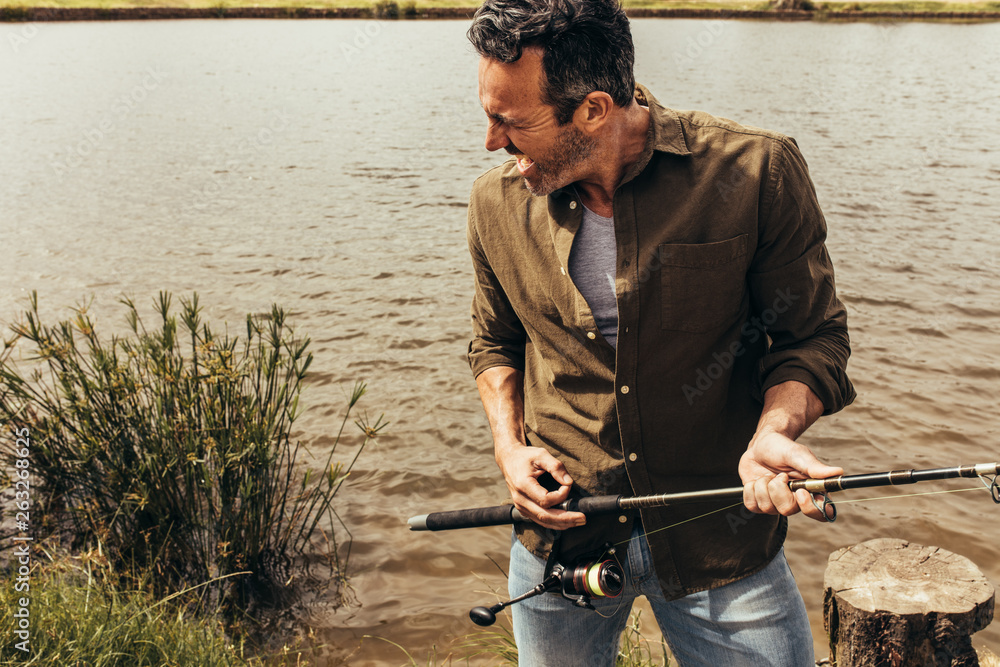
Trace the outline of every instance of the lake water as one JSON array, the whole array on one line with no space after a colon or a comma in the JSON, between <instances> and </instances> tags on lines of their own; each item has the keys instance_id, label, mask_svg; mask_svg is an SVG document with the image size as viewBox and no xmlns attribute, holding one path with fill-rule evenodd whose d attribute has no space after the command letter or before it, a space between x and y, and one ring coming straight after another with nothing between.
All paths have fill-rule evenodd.
<instances>
[{"instance_id":1,"label":"lake water","mask_svg":"<svg viewBox=\"0 0 1000 667\"><path fill-rule=\"evenodd\" d=\"M384 411L392 425L362 459L339 509L354 535L352 579L360 607L335 609L320 591L310 596L299 614L331 648L330 664L397 665L407 661L398 648L362 635L377 635L405 645L422 664L434 644L444 656L451 640L475 630L465 614L505 584L491 558L506 567L506 528L436 534L407 532L406 517L439 509L497 504L506 492L492 459L490 434L465 359L472 274L465 243L465 207L472 179L503 158L483 150L485 120L476 97L476 60L464 38L466 22L226 21L0 24L0 261L7 286L0 294L0 321L14 321L32 289L52 319L92 294L92 311L106 331L124 327L117 297L126 292L145 305L164 288L180 296L197 291L211 319L238 323L246 312L265 312L273 301L292 311L297 330L312 337L316 358L299 435L320 454L330 445L347 389L356 378L370 382L363 406L373 415ZM648 19L634 21L638 79L669 107L698 109L794 135L808 161L828 222L840 293L849 307L853 354L849 371L860 395L854 406L815 425L802 440L849 473L983 462L999 459L1000 317L1000 24L890 23L823 24ZM888 535L945 548L973 559L994 582L1000 580L993 530L1000 509L978 492L842 504L839 522L827 526L794 517L786 551L810 611L818 656L826 656L821 616L823 572L829 552L866 539ZM974 639L1000 653L1000 628L996 623ZM893 494L877 490L843 495L845 501ZM918 491L961 488L957 483L921 486Z\"/></svg>"}]
</instances>

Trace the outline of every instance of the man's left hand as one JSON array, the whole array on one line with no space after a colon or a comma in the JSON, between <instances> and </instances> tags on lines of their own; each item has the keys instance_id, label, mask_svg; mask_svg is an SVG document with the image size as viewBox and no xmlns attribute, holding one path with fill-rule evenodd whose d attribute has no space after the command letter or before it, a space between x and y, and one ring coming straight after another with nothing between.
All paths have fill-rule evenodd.
<instances>
[{"instance_id":1,"label":"man's left hand","mask_svg":"<svg viewBox=\"0 0 1000 667\"><path fill-rule=\"evenodd\" d=\"M822 521L827 520L820 509L814 505L808 491L801 489L793 494L787 485L790 479L824 478L844 473L842 469L824 464L806 447L794 441L822 414L823 407L816 394L804 384L792 380L770 388L765 394L765 403L757 430L747 450L741 458L738 471L744 484L744 504L752 512L790 516L800 511L811 518Z\"/></svg>"},{"instance_id":2,"label":"man's left hand","mask_svg":"<svg viewBox=\"0 0 1000 667\"><path fill-rule=\"evenodd\" d=\"M740 459L739 472L744 485L744 503L749 510L760 513L790 516L800 511L811 518L824 522L823 512L814 505L808 491L800 489L793 494L787 485L791 479L822 478L843 474L843 469L824 464L806 447L777 432L772 431L763 433L758 432L748 449Z\"/></svg>"}]
</instances>

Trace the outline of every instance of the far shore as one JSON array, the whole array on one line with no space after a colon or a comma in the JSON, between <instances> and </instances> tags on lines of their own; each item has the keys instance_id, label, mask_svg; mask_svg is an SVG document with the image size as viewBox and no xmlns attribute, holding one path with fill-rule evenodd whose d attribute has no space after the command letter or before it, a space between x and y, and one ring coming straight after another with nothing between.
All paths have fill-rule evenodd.
<instances>
[{"instance_id":1,"label":"far shore","mask_svg":"<svg viewBox=\"0 0 1000 667\"><path fill-rule=\"evenodd\" d=\"M41 0L29 6L15 0L0 0L0 21L15 22L99 20L134 20L222 18L313 19L327 18L368 19L470 19L478 4L463 0L314 0L268 3L264 6L250 0L162 0L158 2L119 0ZM775 9L770 2L734 2L730 0L626 0L625 7L629 17L845 21L868 20L917 20L1000 21L1000 1L983 2L899 0L870 0L827 2L819 0L798 0L799 9Z\"/></svg>"}]
</instances>

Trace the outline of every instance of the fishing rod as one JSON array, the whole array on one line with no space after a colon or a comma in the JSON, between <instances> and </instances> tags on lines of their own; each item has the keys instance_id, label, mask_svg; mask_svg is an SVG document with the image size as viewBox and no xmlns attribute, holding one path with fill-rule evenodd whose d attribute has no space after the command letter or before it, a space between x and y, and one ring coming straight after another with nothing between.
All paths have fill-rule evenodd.
<instances>
[{"instance_id":1,"label":"fishing rod","mask_svg":"<svg viewBox=\"0 0 1000 667\"><path fill-rule=\"evenodd\" d=\"M499 611L523 600L550 592L558 593L578 607L594 609L591 601L597 598L614 598L619 596L625 584L624 570L617 558L615 545L608 543L598 552L583 556L567 567L557 562L547 565L543 581L525 594L489 607L479 606L469 611L470 619L479 626L492 626ZM898 470L854 475L843 475L822 479L791 480L788 485L793 492L803 488L810 493L814 505L821 510L825 519L831 523L837 517L836 507L829 498L828 493L853 489L912 484L919 482L961 478L980 478L987 487L994 502L1000 505L1000 463L985 463L947 468ZM742 500L744 487L738 487L631 497L615 496L594 496L568 500L558 505L559 509L582 512L587 515L672 505L714 501ZM497 506L431 513L410 518L408 522L411 531L432 531L509 524L528 520L512 505Z\"/></svg>"},{"instance_id":2,"label":"fishing rod","mask_svg":"<svg viewBox=\"0 0 1000 667\"><path fill-rule=\"evenodd\" d=\"M1000 470L1000 463L986 463L945 468L897 470L853 475L843 475L822 479L791 480L788 485L792 492L802 488L813 494L813 502L830 522L836 520L836 506L829 498L828 493L853 489L912 484L920 482L960 478L981 478L988 487L994 502L1000 504L1000 485L997 480ZM679 504L743 499L744 488L740 486L725 488L631 497L615 496L593 496L567 500L556 508L590 515ZM531 520L522 515L512 504L491 507L475 508L431 513L410 518L408 523L410 531L436 531L509 524Z\"/></svg>"}]
</instances>

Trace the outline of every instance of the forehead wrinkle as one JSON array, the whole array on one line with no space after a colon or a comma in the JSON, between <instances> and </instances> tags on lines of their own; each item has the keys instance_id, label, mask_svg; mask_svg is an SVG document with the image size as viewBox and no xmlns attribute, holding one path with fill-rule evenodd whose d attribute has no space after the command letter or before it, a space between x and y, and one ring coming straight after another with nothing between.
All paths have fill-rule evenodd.
<instances>
[{"instance_id":1,"label":"forehead wrinkle","mask_svg":"<svg viewBox=\"0 0 1000 667\"><path fill-rule=\"evenodd\" d=\"M492 112L488 110L482 100L480 98L480 105L486 115L491 119L503 124L516 124L518 120L499 112Z\"/></svg>"}]
</instances>

